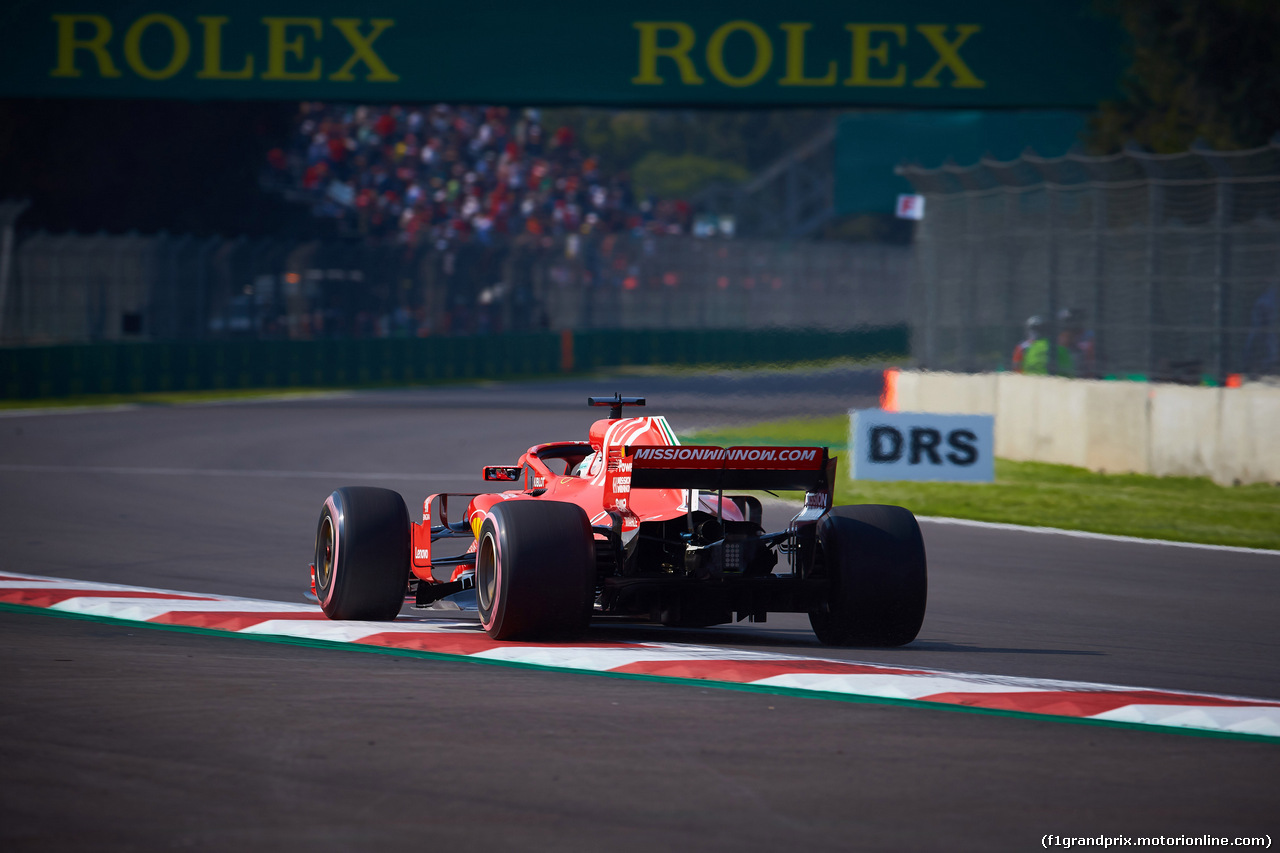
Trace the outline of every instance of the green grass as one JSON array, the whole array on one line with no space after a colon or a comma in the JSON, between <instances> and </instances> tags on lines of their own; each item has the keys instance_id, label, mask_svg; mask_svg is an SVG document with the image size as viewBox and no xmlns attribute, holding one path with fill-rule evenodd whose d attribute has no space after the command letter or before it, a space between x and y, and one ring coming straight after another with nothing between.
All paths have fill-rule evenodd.
<instances>
[{"instance_id":1,"label":"green grass","mask_svg":"<svg viewBox=\"0 0 1280 853\"><path fill-rule=\"evenodd\" d=\"M881 503L903 505L919 515L962 518L1201 543L1280 549L1280 488L1268 484L1228 487L1218 486L1208 479L1099 474L1070 466L997 459L994 484L852 481L842 458L835 503ZM845 414L827 418L790 420L700 431L680 438L685 442L726 446L736 444L815 444L828 446L842 455L847 441L848 419Z\"/></svg>"}]
</instances>

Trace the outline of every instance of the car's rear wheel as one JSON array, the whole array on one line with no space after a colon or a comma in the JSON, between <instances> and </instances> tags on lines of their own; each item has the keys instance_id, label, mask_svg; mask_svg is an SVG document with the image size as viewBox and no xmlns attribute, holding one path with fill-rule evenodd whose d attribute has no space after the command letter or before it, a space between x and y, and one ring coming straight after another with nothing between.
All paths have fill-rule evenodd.
<instances>
[{"instance_id":1,"label":"car's rear wheel","mask_svg":"<svg viewBox=\"0 0 1280 853\"><path fill-rule=\"evenodd\" d=\"M593 535L586 513L575 504L533 500L502 502L491 508L481 526L477 546L475 579L478 608L483 629L494 639L571 637L584 631L591 615L595 590L595 560Z\"/></svg>"},{"instance_id":2,"label":"car's rear wheel","mask_svg":"<svg viewBox=\"0 0 1280 853\"><path fill-rule=\"evenodd\" d=\"M408 582L410 551L410 521L403 498L395 491L369 487L344 487L333 492L323 506L317 530L315 562L316 592L325 613L330 619L388 621L397 616L403 604Z\"/></svg>"},{"instance_id":3,"label":"car's rear wheel","mask_svg":"<svg viewBox=\"0 0 1280 853\"><path fill-rule=\"evenodd\" d=\"M810 622L819 640L827 645L900 646L912 642L920 631L927 603L927 562L922 536L914 515L903 507L880 505L835 506L818 524L817 569L829 578L829 593L824 606L810 612Z\"/></svg>"}]
</instances>

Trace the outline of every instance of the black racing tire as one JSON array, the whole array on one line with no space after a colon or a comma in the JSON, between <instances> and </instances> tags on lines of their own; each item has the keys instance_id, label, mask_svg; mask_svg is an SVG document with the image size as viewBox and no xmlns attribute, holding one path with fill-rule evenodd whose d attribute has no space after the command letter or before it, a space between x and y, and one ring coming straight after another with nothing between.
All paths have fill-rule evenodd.
<instances>
[{"instance_id":1,"label":"black racing tire","mask_svg":"<svg viewBox=\"0 0 1280 853\"><path fill-rule=\"evenodd\" d=\"M317 530L315 562L316 592L324 612L332 620L389 621L395 619L403 605L408 583L410 556L410 522L404 499L395 491L370 487L344 487L333 492L323 506Z\"/></svg>"},{"instance_id":2,"label":"black racing tire","mask_svg":"<svg viewBox=\"0 0 1280 853\"><path fill-rule=\"evenodd\" d=\"M531 500L516 500L497 504L487 513L478 535L476 559L476 596L482 627L493 639L570 638L584 633L593 610L596 579L594 537L586 513L576 504Z\"/></svg>"},{"instance_id":3,"label":"black racing tire","mask_svg":"<svg viewBox=\"0 0 1280 853\"><path fill-rule=\"evenodd\" d=\"M886 505L835 506L818 524L818 567L830 579L826 606L810 611L810 622L819 640L826 645L899 646L913 642L921 628L927 604L927 559L919 526L913 514L904 508Z\"/></svg>"}]
</instances>

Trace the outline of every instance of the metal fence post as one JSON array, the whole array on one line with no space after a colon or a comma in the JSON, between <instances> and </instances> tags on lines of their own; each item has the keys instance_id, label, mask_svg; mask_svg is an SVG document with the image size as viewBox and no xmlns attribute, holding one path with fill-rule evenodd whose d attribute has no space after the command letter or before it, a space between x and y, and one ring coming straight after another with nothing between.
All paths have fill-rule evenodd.
<instances>
[{"instance_id":1,"label":"metal fence post","mask_svg":"<svg viewBox=\"0 0 1280 853\"><path fill-rule=\"evenodd\" d=\"M1016 243L1013 233L1017 220L1017 211L1022 195L1021 189L1007 186L1002 190L1004 195L1003 218L1001 233L1006 274L1006 284L1003 316L1007 330L1017 330L1025 319L1016 315L1018 281L1016 263L1017 254ZM1008 355L1008 341L1004 354ZM1015 333L1014 341L1018 340Z\"/></svg>"},{"instance_id":2,"label":"metal fence post","mask_svg":"<svg viewBox=\"0 0 1280 853\"><path fill-rule=\"evenodd\" d=\"M975 202L974 193L966 192L961 195L962 203L962 217L961 238L963 247L960 271L960 291L962 302L958 328L957 343L958 366L961 371L968 372L973 371L973 341L977 291L975 271L975 237L973 224L975 217Z\"/></svg>"},{"instance_id":3,"label":"metal fence post","mask_svg":"<svg viewBox=\"0 0 1280 853\"><path fill-rule=\"evenodd\" d=\"M1093 187L1094 205L1092 228L1095 251L1094 260L1094 293L1092 319L1094 334L1093 348L1094 356L1094 369L1099 371L1105 349L1103 315L1106 305L1105 266L1105 236L1107 221L1107 191L1099 184L1095 183Z\"/></svg>"},{"instance_id":4,"label":"metal fence post","mask_svg":"<svg viewBox=\"0 0 1280 853\"><path fill-rule=\"evenodd\" d=\"M29 206L30 202L26 200L19 201L6 201L0 204L0 227L3 231L0 247L0 340L3 340L3 328L9 279L11 274L16 221Z\"/></svg>"},{"instance_id":5,"label":"metal fence post","mask_svg":"<svg viewBox=\"0 0 1280 853\"><path fill-rule=\"evenodd\" d=\"M197 255L197 283L195 325L194 335L197 340L206 340L209 336L209 328L207 299L209 279L210 258L212 254L222 242L222 238L214 236L207 239Z\"/></svg>"},{"instance_id":6,"label":"metal fence post","mask_svg":"<svg viewBox=\"0 0 1280 853\"><path fill-rule=\"evenodd\" d=\"M1047 222L1047 251L1046 264L1047 268L1046 297L1047 304L1046 333L1047 354L1046 369L1049 376L1058 374L1058 325L1057 320L1058 260L1056 198L1053 184L1045 183Z\"/></svg>"},{"instance_id":7,"label":"metal fence post","mask_svg":"<svg viewBox=\"0 0 1280 853\"><path fill-rule=\"evenodd\" d=\"M1163 186L1159 181L1161 170L1149 157L1135 157L1143 171L1146 179L1148 207L1146 225L1145 282L1145 324L1146 328L1145 349L1143 361L1144 369L1149 379L1154 378L1156 363L1156 323L1158 316L1158 280L1160 273L1160 249L1159 245L1160 227L1163 221L1163 209L1164 201Z\"/></svg>"},{"instance_id":8,"label":"metal fence post","mask_svg":"<svg viewBox=\"0 0 1280 853\"><path fill-rule=\"evenodd\" d=\"M1230 216L1232 197L1232 185L1220 175L1216 184L1216 227L1214 279L1214 377L1220 384L1224 383L1229 369L1229 336L1227 331L1230 303Z\"/></svg>"},{"instance_id":9,"label":"metal fence post","mask_svg":"<svg viewBox=\"0 0 1280 853\"><path fill-rule=\"evenodd\" d=\"M932 208L934 219L918 223L915 238L917 250L921 256L913 271L917 281L922 284L923 329L920 367L927 369L936 368L936 308L938 284L937 279L936 247L937 218L943 206L942 199L935 194L927 197L926 211Z\"/></svg>"},{"instance_id":10,"label":"metal fence post","mask_svg":"<svg viewBox=\"0 0 1280 853\"><path fill-rule=\"evenodd\" d=\"M1215 187L1213 303L1213 377L1220 385L1225 384L1226 376L1230 370L1229 337L1231 254L1231 229L1233 196L1233 185L1228 179L1232 172L1222 160L1197 146L1196 151L1209 165L1216 177Z\"/></svg>"}]
</instances>

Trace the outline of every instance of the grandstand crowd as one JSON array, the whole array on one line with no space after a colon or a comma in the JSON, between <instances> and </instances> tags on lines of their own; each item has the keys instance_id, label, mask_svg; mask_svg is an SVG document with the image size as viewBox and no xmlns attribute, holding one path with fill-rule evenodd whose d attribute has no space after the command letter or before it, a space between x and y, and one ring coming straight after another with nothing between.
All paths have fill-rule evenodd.
<instances>
[{"instance_id":1,"label":"grandstand crowd","mask_svg":"<svg viewBox=\"0 0 1280 853\"><path fill-rule=\"evenodd\" d=\"M315 214L338 220L346 233L397 238L414 245L427 241L440 246L458 242L489 242L497 235L551 235L606 233L688 233L693 215L684 201L638 199L626 173L605 174L594 156L583 150L571 127L545 128L538 110L487 106L356 106L303 102L289 147L269 151L268 166L275 184L313 202Z\"/></svg>"}]
</instances>

